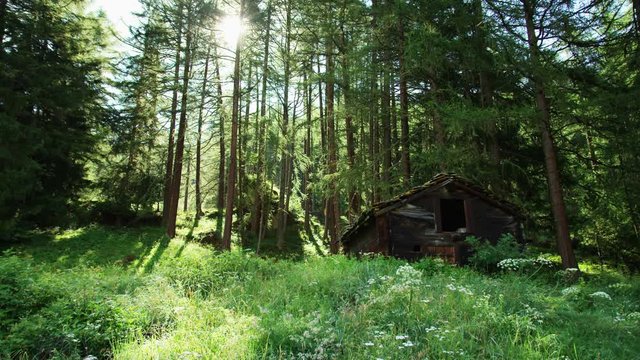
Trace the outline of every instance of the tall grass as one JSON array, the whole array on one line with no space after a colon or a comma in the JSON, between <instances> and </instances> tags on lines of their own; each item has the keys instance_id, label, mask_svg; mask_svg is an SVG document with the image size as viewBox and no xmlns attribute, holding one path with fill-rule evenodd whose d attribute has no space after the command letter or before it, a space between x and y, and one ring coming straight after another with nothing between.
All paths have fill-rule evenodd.
<instances>
[{"instance_id":1,"label":"tall grass","mask_svg":"<svg viewBox=\"0 0 640 360\"><path fill-rule=\"evenodd\" d=\"M120 359L474 359L634 359L640 357L640 279L613 272L594 273L573 282L549 272L505 272L487 276L470 269L453 267L432 259L414 263L378 257L357 260L342 256L308 257L300 261L262 258L240 251L222 254L185 237L170 241L154 228L122 231L96 227L39 236L30 243L15 248L0 258L0 339L0 358L57 358L77 359L88 355Z\"/></svg>"}]
</instances>

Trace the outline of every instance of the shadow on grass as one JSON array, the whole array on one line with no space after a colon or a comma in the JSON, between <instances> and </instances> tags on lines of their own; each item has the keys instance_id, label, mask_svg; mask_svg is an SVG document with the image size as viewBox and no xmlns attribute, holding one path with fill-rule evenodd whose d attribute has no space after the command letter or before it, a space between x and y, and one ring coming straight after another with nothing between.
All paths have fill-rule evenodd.
<instances>
[{"instance_id":1,"label":"shadow on grass","mask_svg":"<svg viewBox=\"0 0 640 360\"><path fill-rule=\"evenodd\" d=\"M177 251L175 257L177 258L181 256L188 243L192 241L194 237L194 230L198 227L200 220L198 217L194 217L194 220L191 227L190 227L189 231L185 237L183 243Z\"/></svg>"},{"instance_id":2,"label":"shadow on grass","mask_svg":"<svg viewBox=\"0 0 640 360\"><path fill-rule=\"evenodd\" d=\"M153 249L153 254L145 263L144 268L144 272L147 273L151 272L157 263L168 246L171 239L166 236L162 236L160 243ZM142 258L138 263L141 264Z\"/></svg>"},{"instance_id":3,"label":"shadow on grass","mask_svg":"<svg viewBox=\"0 0 640 360\"><path fill-rule=\"evenodd\" d=\"M13 244L12 247L18 252L32 258L36 262L62 269L80 266L101 266L118 264L127 266L135 263L139 264L146 257L160 244L153 256L158 258L160 254L156 255L159 249L166 246L169 240L164 234L164 230L159 227L131 228L112 228L96 226L67 231L57 234L50 232L43 232L35 233L26 241L19 244Z\"/></svg>"},{"instance_id":4,"label":"shadow on grass","mask_svg":"<svg viewBox=\"0 0 640 360\"><path fill-rule=\"evenodd\" d=\"M266 256L276 258L284 258L294 260L300 260L304 259L304 240L301 235L302 227L303 227L301 223L294 221L288 223L285 233L285 238L284 247L280 250L277 245L277 232L275 229L271 229L266 232L265 237L262 241L260 247L260 256ZM244 243L244 251L255 251L257 244L257 236L250 234L245 234Z\"/></svg>"}]
</instances>

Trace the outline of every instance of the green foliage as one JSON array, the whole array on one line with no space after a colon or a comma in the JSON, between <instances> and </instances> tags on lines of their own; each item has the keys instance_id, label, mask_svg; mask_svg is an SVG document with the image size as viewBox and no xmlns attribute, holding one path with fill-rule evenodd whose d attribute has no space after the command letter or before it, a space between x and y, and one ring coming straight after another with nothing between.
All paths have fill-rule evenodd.
<instances>
[{"instance_id":1,"label":"green foliage","mask_svg":"<svg viewBox=\"0 0 640 360\"><path fill-rule=\"evenodd\" d=\"M19 357L22 353L32 357L48 358L54 355L65 358L79 357L91 354L103 357L111 354L111 341L126 336L131 326L135 327L135 321L129 320L115 302L115 296L130 280L126 275L116 283L106 283L103 278L106 274L97 275L91 273L89 269L72 270L65 273L47 273L29 260L22 259L8 251L0 259L0 300L4 304L0 316L0 334L2 338L0 355L4 358Z\"/></svg>"},{"instance_id":2,"label":"green foliage","mask_svg":"<svg viewBox=\"0 0 640 360\"><path fill-rule=\"evenodd\" d=\"M502 234L495 245L484 239L480 239L474 236L467 237L465 241L471 248L473 255L469 257L469 264L477 269L489 272L496 270L499 262L506 259L512 259L524 257L514 236L509 233Z\"/></svg>"},{"instance_id":3,"label":"green foliage","mask_svg":"<svg viewBox=\"0 0 640 360\"><path fill-rule=\"evenodd\" d=\"M6 7L2 15L2 41L0 48L0 178L0 237L8 237L13 227L23 222L45 225L63 224L78 191L83 185L84 165L96 142L95 134L102 115L102 66L98 51L102 48L105 37L100 18L86 14L79 1L69 4L46 0L5 1Z\"/></svg>"}]
</instances>

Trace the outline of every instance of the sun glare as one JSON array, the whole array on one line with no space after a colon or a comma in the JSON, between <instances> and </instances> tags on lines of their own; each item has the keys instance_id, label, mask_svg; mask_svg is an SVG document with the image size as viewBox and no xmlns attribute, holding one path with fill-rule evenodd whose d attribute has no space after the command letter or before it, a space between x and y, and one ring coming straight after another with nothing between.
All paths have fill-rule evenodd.
<instances>
[{"instance_id":1,"label":"sun glare","mask_svg":"<svg viewBox=\"0 0 640 360\"><path fill-rule=\"evenodd\" d=\"M244 29L243 21L239 16L235 15L228 15L222 19L219 24L219 29L222 33L224 40L228 46L233 47L236 45L238 40Z\"/></svg>"}]
</instances>

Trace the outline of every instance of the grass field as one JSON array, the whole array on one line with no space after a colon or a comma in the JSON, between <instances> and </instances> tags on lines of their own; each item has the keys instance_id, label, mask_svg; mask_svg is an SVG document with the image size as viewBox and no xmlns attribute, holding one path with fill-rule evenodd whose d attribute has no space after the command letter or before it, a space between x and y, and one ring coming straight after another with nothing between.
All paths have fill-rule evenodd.
<instances>
[{"instance_id":1,"label":"grass field","mask_svg":"<svg viewBox=\"0 0 640 360\"><path fill-rule=\"evenodd\" d=\"M22 359L42 358L79 359L91 354L98 358L143 359L640 359L640 279L583 263L584 276L577 280L552 270L505 272L487 275L465 268L455 268L432 259L410 264L397 260L377 257L358 260L340 256L324 257L305 250L305 256L296 260L262 258L239 250L224 254L193 241L193 229L183 227L178 238L169 241L158 228L118 230L96 226L74 230L34 233L27 240L6 250L0 259L0 357Z\"/></svg>"}]
</instances>

